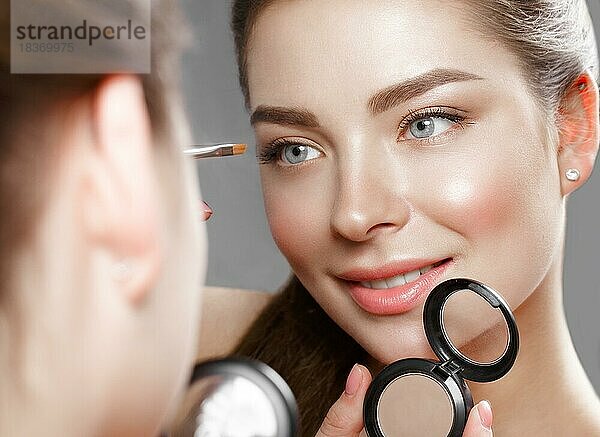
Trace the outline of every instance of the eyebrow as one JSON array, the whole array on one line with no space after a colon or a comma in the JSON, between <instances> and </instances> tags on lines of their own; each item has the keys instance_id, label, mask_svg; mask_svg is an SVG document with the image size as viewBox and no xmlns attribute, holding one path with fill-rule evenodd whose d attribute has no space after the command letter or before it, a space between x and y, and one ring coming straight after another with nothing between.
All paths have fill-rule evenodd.
<instances>
[{"instance_id":1,"label":"eyebrow","mask_svg":"<svg viewBox=\"0 0 600 437\"><path fill-rule=\"evenodd\" d=\"M250 120L251 126L261 122L282 125L303 126L313 128L319 127L319 123L317 117L311 112L302 108L291 108L263 105L259 105L252 114Z\"/></svg>"},{"instance_id":2,"label":"eyebrow","mask_svg":"<svg viewBox=\"0 0 600 437\"><path fill-rule=\"evenodd\" d=\"M368 107L372 114L375 115L382 113L411 99L421 95L435 88L449 83L473 80L483 80L483 78L474 74L454 69L434 69L415 77L388 87L383 90L378 92L368 100Z\"/></svg>"},{"instance_id":3,"label":"eyebrow","mask_svg":"<svg viewBox=\"0 0 600 437\"><path fill-rule=\"evenodd\" d=\"M378 92L369 99L368 108L373 115L377 115L397 106L440 86L450 83L474 80L483 80L483 78L474 74L454 69L434 69L418 76L390 86ZM250 118L251 126L260 123L268 123L282 125L316 128L320 126L317 116L310 111L304 108L285 107L264 105L259 105L253 112Z\"/></svg>"}]
</instances>

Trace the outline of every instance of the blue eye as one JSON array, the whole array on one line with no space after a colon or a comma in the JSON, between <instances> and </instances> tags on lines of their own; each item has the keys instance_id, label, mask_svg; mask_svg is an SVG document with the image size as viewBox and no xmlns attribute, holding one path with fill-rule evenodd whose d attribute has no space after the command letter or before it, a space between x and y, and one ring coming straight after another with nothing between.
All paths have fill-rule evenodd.
<instances>
[{"instance_id":1,"label":"blue eye","mask_svg":"<svg viewBox=\"0 0 600 437\"><path fill-rule=\"evenodd\" d=\"M281 158L284 163L290 165L294 165L320 157L322 153L314 148L306 145L300 144L290 144L283 146Z\"/></svg>"},{"instance_id":2,"label":"blue eye","mask_svg":"<svg viewBox=\"0 0 600 437\"><path fill-rule=\"evenodd\" d=\"M305 162L321 157L324 153L318 147L305 144L306 139L284 138L279 138L271 142L261 146L257 146L257 157L259 164L276 164L287 167L296 166Z\"/></svg>"},{"instance_id":3,"label":"blue eye","mask_svg":"<svg viewBox=\"0 0 600 437\"><path fill-rule=\"evenodd\" d=\"M408 115L402 119L398 127L399 135L397 140L421 140L427 142L440 135L456 125L462 128L466 125L473 124L472 122L466 121L466 117L460 113L457 109L449 107L430 107L415 111L410 111Z\"/></svg>"},{"instance_id":4,"label":"blue eye","mask_svg":"<svg viewBox=\"0 0 600 437\"><path fill-rule=\"evenodd\" d=\"M410 123L409 128L409 132L412 138L418 139L436 136L444 132L455 124L455 122L443 117L436 116L434 117L422 117Z\"/></svg>"}]
</instances>

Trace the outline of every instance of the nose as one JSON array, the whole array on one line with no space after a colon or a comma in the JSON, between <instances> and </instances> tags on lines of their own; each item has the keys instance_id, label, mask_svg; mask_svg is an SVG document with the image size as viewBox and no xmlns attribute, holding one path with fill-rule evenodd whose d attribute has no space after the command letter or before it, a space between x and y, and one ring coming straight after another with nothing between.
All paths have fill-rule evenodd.
<instances>
[{"instance_id":1,"label":"nose","mask_svg":"<svg viewBox=\"0 0 600 437\"><path fill-rule=\"evenodd\" d=\"M338 168L336 180L336 195L330 218L330 223L332 232L348 240L359 242L366 241L378 235L392 233L404 227L410 218L410 207L402 188L407 185L403 175L385 155L377 156L365 154L365 156L348 159L346 163Z\"/></svg>"}]
</instances>

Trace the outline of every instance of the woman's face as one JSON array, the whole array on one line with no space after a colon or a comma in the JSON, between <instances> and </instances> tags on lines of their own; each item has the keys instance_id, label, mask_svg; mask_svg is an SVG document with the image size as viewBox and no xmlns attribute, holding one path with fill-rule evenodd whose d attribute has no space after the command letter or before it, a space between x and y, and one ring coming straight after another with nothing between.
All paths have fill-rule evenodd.
<instances>
[{"instance_id":1,"label":"woman's face","mask_svg":"<svg viewBox=\"0 0 600 437\"><path fill-rule=\"evenodd\" d=\"M426 297L435 284L452 277L468 277L484 282L502 293L514 311L537 288L561 253L563 204L555 155L545 139L545 125L513 55L504 47L469 28L459 7L440 1L332 1L279 2L261 13L250 42L248 57L249 93L258 150L266 209L273 237L301 281L331 317L381 363L409 356L432 356L423 331L422 308ZM474 340L491 326L487 318L476 314L466 305L448 310L447 321L475 317L477 330L467 333L464 342Z\"/></svg>"}]
</instances>

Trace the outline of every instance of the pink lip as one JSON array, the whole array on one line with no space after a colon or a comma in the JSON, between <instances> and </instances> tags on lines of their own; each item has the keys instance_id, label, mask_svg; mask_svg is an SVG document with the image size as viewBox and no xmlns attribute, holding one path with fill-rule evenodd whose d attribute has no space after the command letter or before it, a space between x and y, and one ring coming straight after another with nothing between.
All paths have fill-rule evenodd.
<instances>
[{"instance_id":1,"label":"pink lip","mask_svg":"<svg viewBox=\"0 0 600 437\"><path fill-rule=\"evenodd\" d=\"M416 259L393 263L379 267L372 268L354 269L336 276L340 278L350 281L364 282L368 281L379 280L384 278L388 278L409 272L441 261L445 258L439 258L435 259Z\"/></svg>"},{"instance_id":2,"label":"pink lip","mask_svg":"<svg viewBox=\"0 0 600 437\"><path fill-rule=\"evenodd\" d=\"M419 261L419 265L411 266L403 262L401 269L389 266L367 271L355 271L344 274L342 278L346 280L351 296L356 303L367 312L378 315L389 315L405 313L418 306L436 285L440 283L444 273L454 262L450 259L442 264L421 275L415 280L404 285L388 289L371 289L361 285L359 281L367 281L390 277L428 265L437 261L427 262ZM360 278L354 280L349 278Z\"/></svg>"}]
</instances>

